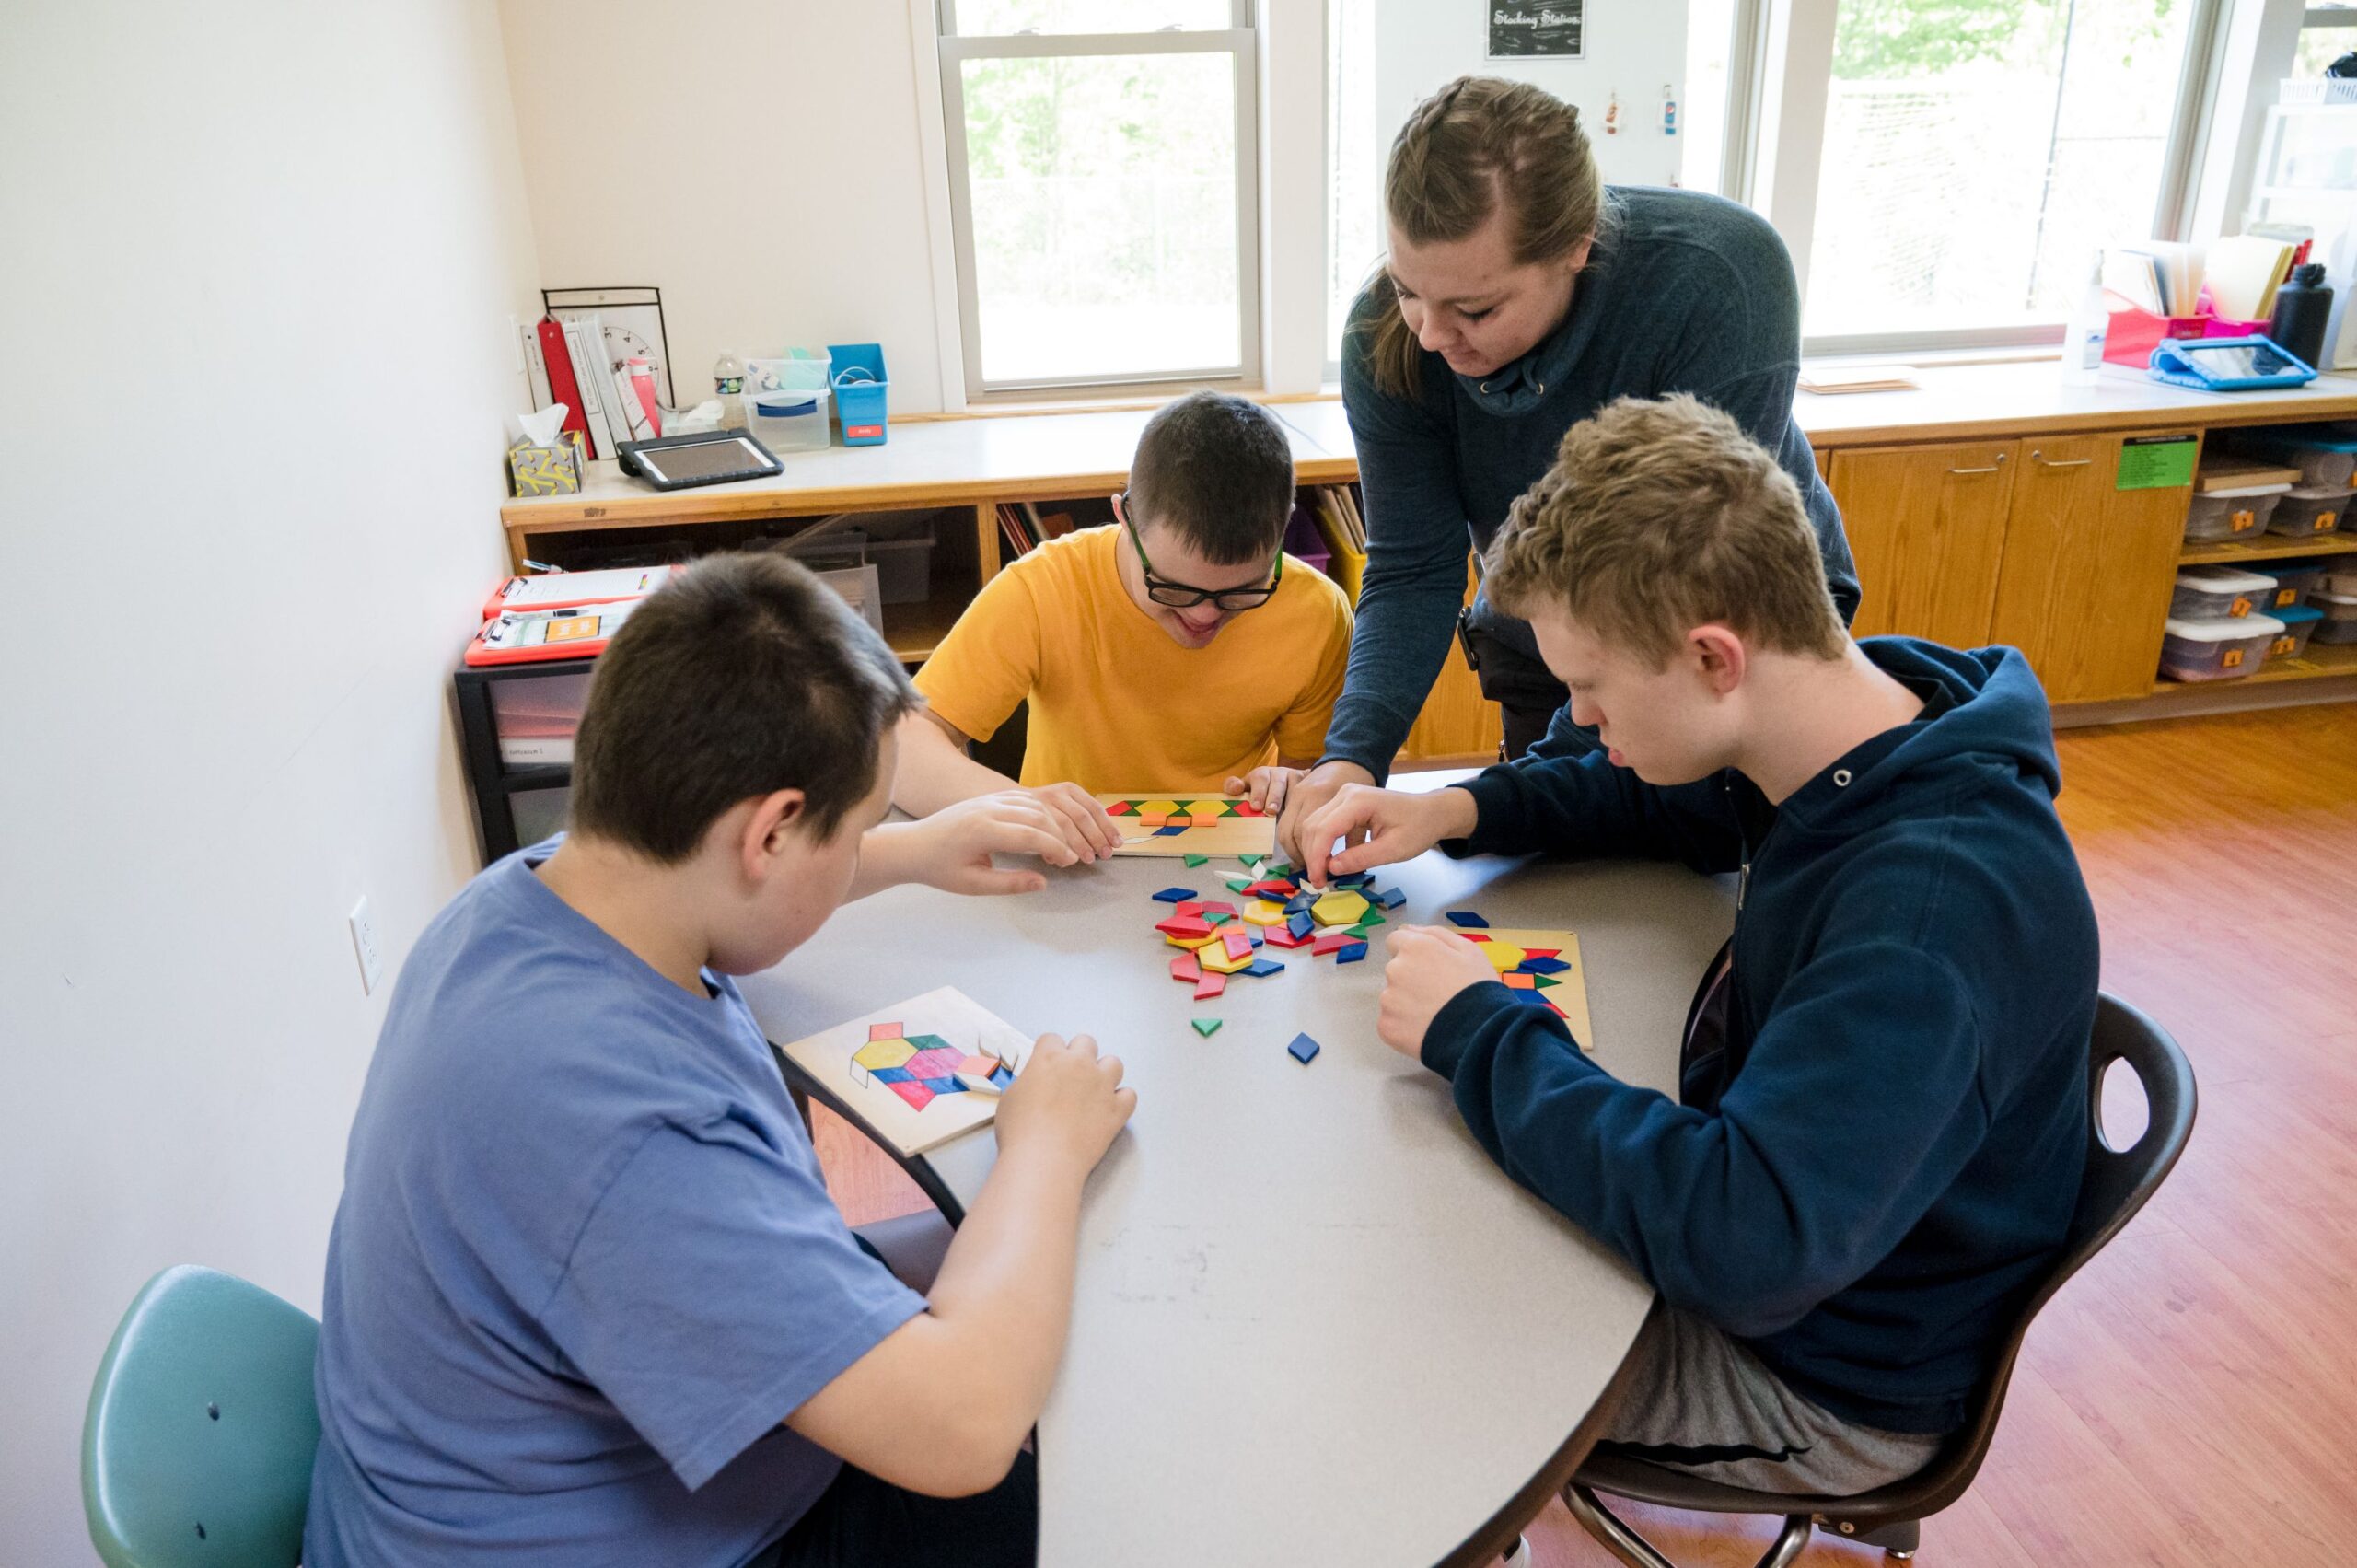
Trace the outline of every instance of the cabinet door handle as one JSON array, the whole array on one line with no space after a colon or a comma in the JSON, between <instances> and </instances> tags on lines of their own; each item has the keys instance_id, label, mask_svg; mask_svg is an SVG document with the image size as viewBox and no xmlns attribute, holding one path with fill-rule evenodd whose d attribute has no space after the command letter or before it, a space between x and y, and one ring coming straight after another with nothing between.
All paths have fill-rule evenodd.
<instances>
[{"instance_id":1,"label":"cabinet door handle","mask_svg":"<svg viewBox=\"0 0 2357 1568\"><path fill-rule=\"evenodd\" d=\"M1951 475L1968 475L1990 474L2001 471L2002 466L2005 459L2005 454L1997 454L1996 461L1991 465L1980 467L1963 467L1952 468L1947 470Z\"/></svg>"},{"instance_id":2,"label":"cabinet door handle","mask_svg":"<svg viewBox=\"0 0 2357 1568\"><path fill-rule=\"evenodd\" d=\"M2046 459L2040 450L2033 449L2031 456L2033 460L2044 466L2056 469L2067 469L2092 465L2093 458L2084 458L2076 459L2058 460Z\"/></svg>"}]
</instances>

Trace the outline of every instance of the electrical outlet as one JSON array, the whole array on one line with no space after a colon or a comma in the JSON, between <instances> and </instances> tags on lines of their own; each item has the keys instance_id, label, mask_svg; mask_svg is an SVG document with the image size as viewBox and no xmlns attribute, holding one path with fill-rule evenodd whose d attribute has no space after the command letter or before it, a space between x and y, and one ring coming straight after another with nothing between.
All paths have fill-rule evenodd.
<instances>
[{"instance_id":1,"label":"electrical outlet","mask_svg":"<svg viewBox=\"0 0 2357 1568\"><path fill-rule=\"evenodd\" d=\"M364 895L354 907L349 917L349 925L361 973L365 994L372 994L382 976L382 960L381 950L367 900Z\"/></svg>"}]
</instances>

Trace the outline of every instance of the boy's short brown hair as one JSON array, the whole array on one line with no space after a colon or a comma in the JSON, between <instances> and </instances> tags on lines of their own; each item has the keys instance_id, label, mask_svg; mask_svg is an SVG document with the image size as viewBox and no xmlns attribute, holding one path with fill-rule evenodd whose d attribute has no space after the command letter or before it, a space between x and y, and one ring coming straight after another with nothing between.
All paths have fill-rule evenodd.
<instances>
[{"instance_id":1,"label":"boy's short brown hair","mask_svg":"<svg viewBox=\"0 0 2357 1568\"><path fill-rule=\"evenodd\" d=\"M1657 401L1620 399L1567 431L1550 470L1516 500L1484 557L1485 592L1500 608L1522 616L1543 605L1558 609L1604 640L1661 668L1693 627L1717 621L1765 647L1839 658L1849 641L1832 599L1815 537L1795 482L1726 414L1680 392Z\"/></svg>"},{"instance_id":2,"label":"boy's short brown hair","mask_svg":"<svg viewBox=\"0 0 2357 1568\"><path fill-rule=\"evenodd\" d=\"M1142 435L1129 474L1130 517L1143 529L1150 522L1171 529L1213 564L1235 565L1271 560L1282 541L1295 505L1295 476L1289 443L1278 420L1260 404L1230 394L1199 390L1168 403L1150 419Z\"/></svg>"},{"instance_id":3,"label":"boy's short brown hair","mask_svg":"<svg viewBox=\"0 0 2357 1568\"><path fill-rule=\"evenodd\" d=\"M883 734L918 701L900 662L864 621L807 569L777 553L747 551L705 558L646 599L625 622L597 663L575 745L569 826L670 865L691 856L714 820L745 799L792 787L804 791L810 829L825 839L874 787Z\"/></svg>"}]
</instances>

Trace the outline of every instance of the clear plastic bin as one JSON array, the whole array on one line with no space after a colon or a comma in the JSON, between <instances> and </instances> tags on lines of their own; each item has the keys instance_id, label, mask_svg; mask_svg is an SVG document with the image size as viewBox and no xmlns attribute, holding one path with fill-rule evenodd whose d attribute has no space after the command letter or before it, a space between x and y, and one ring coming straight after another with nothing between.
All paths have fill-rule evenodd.
<instances>
[{"instance_id":1,"label":"clear plastic bin","mask_svg":"<svg viewBox=\"0 0 2357 1568\"><path fill-rule=\"evenodd\" d=\"M2280 499L2267 525L2267 532L2280 535L2305 536L2336 530L2344 507L2351 498L2351 492L2345 485L2338 488L2318 486L2294 487Z\"/></svg>"},{"instance_id":2,"label":"clear plastic bin","mask_svg":"<svg viewBox=\"0 0 2357 1568\"><path fill-rule=\"evenodd\" d=\"M2256 608L2266 613L2276 613L2282 610L2300 605L2307 593L2324 584L2326 563L2304 561L2271 566L2254 566L2253 571L2274 580L2275 587ZM2357 573L2352 573L2351 581L2357 584Z\"/></svg>"},{"instance_id":3,"label":"clear plastic bin","mask_svg":"<svg viewBox=\"0 0 2357 1568\"><path fill-rule=\"evenodd\" d=\"M2192 620L2239 618L2249 614L2273 592L2274 578L2223 566L2192 566L2178 572L2169 612L2172 617Z\"/></svg>"},{"instance_id":4,"label":"clear plastic bin","mask_svg":"<svg viewBox=\"0 0 2357 1568\"><path fill-rule=\"evenodd\" d=\"M2312 633L2312 640L2319 644L2340 645L2357 643L2357 594L2338 594L2326 591L2310 593L2308 604L2319 612L2320 618Z\"/></svg>"},{"instance_id":5,"label":"clear plastic bin","mask_svg":"<svg viewBox=\"0 0 2357 1568\"><path fill-rule=\"evenodd\" d=\"M2229 441L2235 449L2300 469L2303 486L2345 490L2351 486L2352 474L2357 474L2357 443L2346 425L2311 427L2313 434L2304 435L2289 430L2264 430L2236 433Z\"/></svg>"},{"instance_id":6,"label":"clear plastic bin","mask_svg":"<svg viewBox=\"0 0 2357 1568\"><path fill-rule=\"evenodd\" d=\"M2344 595L2357 595L2357 556L2335 556L2323 558L2311 563L2309 568L2316 574L2316 580L2307 585L2309 592L2322 591Z\"/></svg>"},{"instance_id":7,"label":"clear plastic bin","mask_svg":"<svg viewBox=\"0 0 2357 1568\"><path fill-rule=\"evenodd\" d=\"M747 430L774 454L823 449L830 445L828 413L828 393L822 389L815 390L800 389L747 390L743 395Z\"/></svg>"},{"instance_id":8,"label":"clear plastic bin","mask_svg":"<svg viewBox=\"0 0 2357 1568\"><path fill-rule=\"evenodd\" d=\"M2271 612L2272 618L2282 622L2285 630L2270 644L2266 651L2266 661L2297 658L2304 653L2314 632L2322 620L2322 611L2312 608L2294 606Z\"/></svg>"},{"instance_id":9,"label":"clear plastic bin","mask_svg":"<svg viewBox=\"0 0 2357 1568\"><path fill-rule=\"evenodd\" d=\"M2265 529L2280 498L2290 491L2290 485L2279 484L2219 490L2192 495L2182 537L2192 542L2249 536Z\"/></svg>"},{"instance_id":10,"label":"clear plastic bin","mask_svg":"<svg viewBox=\"0 0 2357 1568\"><path fill-rule=\"evenodd\" d=\"M2171 618L2166 621L2159 672L2168 679L2187 682L2240 678L2258 670L2271 643L2285 631L2284 622L2265 615L2250 615L2236 619L2196 620Z\"/></svg>"}]
</instances>

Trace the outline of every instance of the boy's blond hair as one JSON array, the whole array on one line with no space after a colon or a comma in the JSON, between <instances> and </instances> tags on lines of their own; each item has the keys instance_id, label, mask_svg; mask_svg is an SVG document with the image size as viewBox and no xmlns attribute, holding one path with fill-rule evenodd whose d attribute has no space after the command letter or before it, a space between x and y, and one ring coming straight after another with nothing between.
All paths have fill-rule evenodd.
<instances>
[{"instance_id":1,"label":"boy's blond hair","mask_svg":"<svg viewBox=\"0 0 2357 1568\"><path fill-rule=\"evenodd\" d=\"M1525 616L1541 606L1560 610L1603 640L1660 668L1695 626L1721 622L1756 645L1829 658L1840 656L1849 640L1831 597L1814 534L1794 481L1727 415L1682 392L1656 401L1620 399L1567 431L1553 467L1516 501L1484 557L1485 592L1502 610Z\"/></svg>"}]
</instances>

